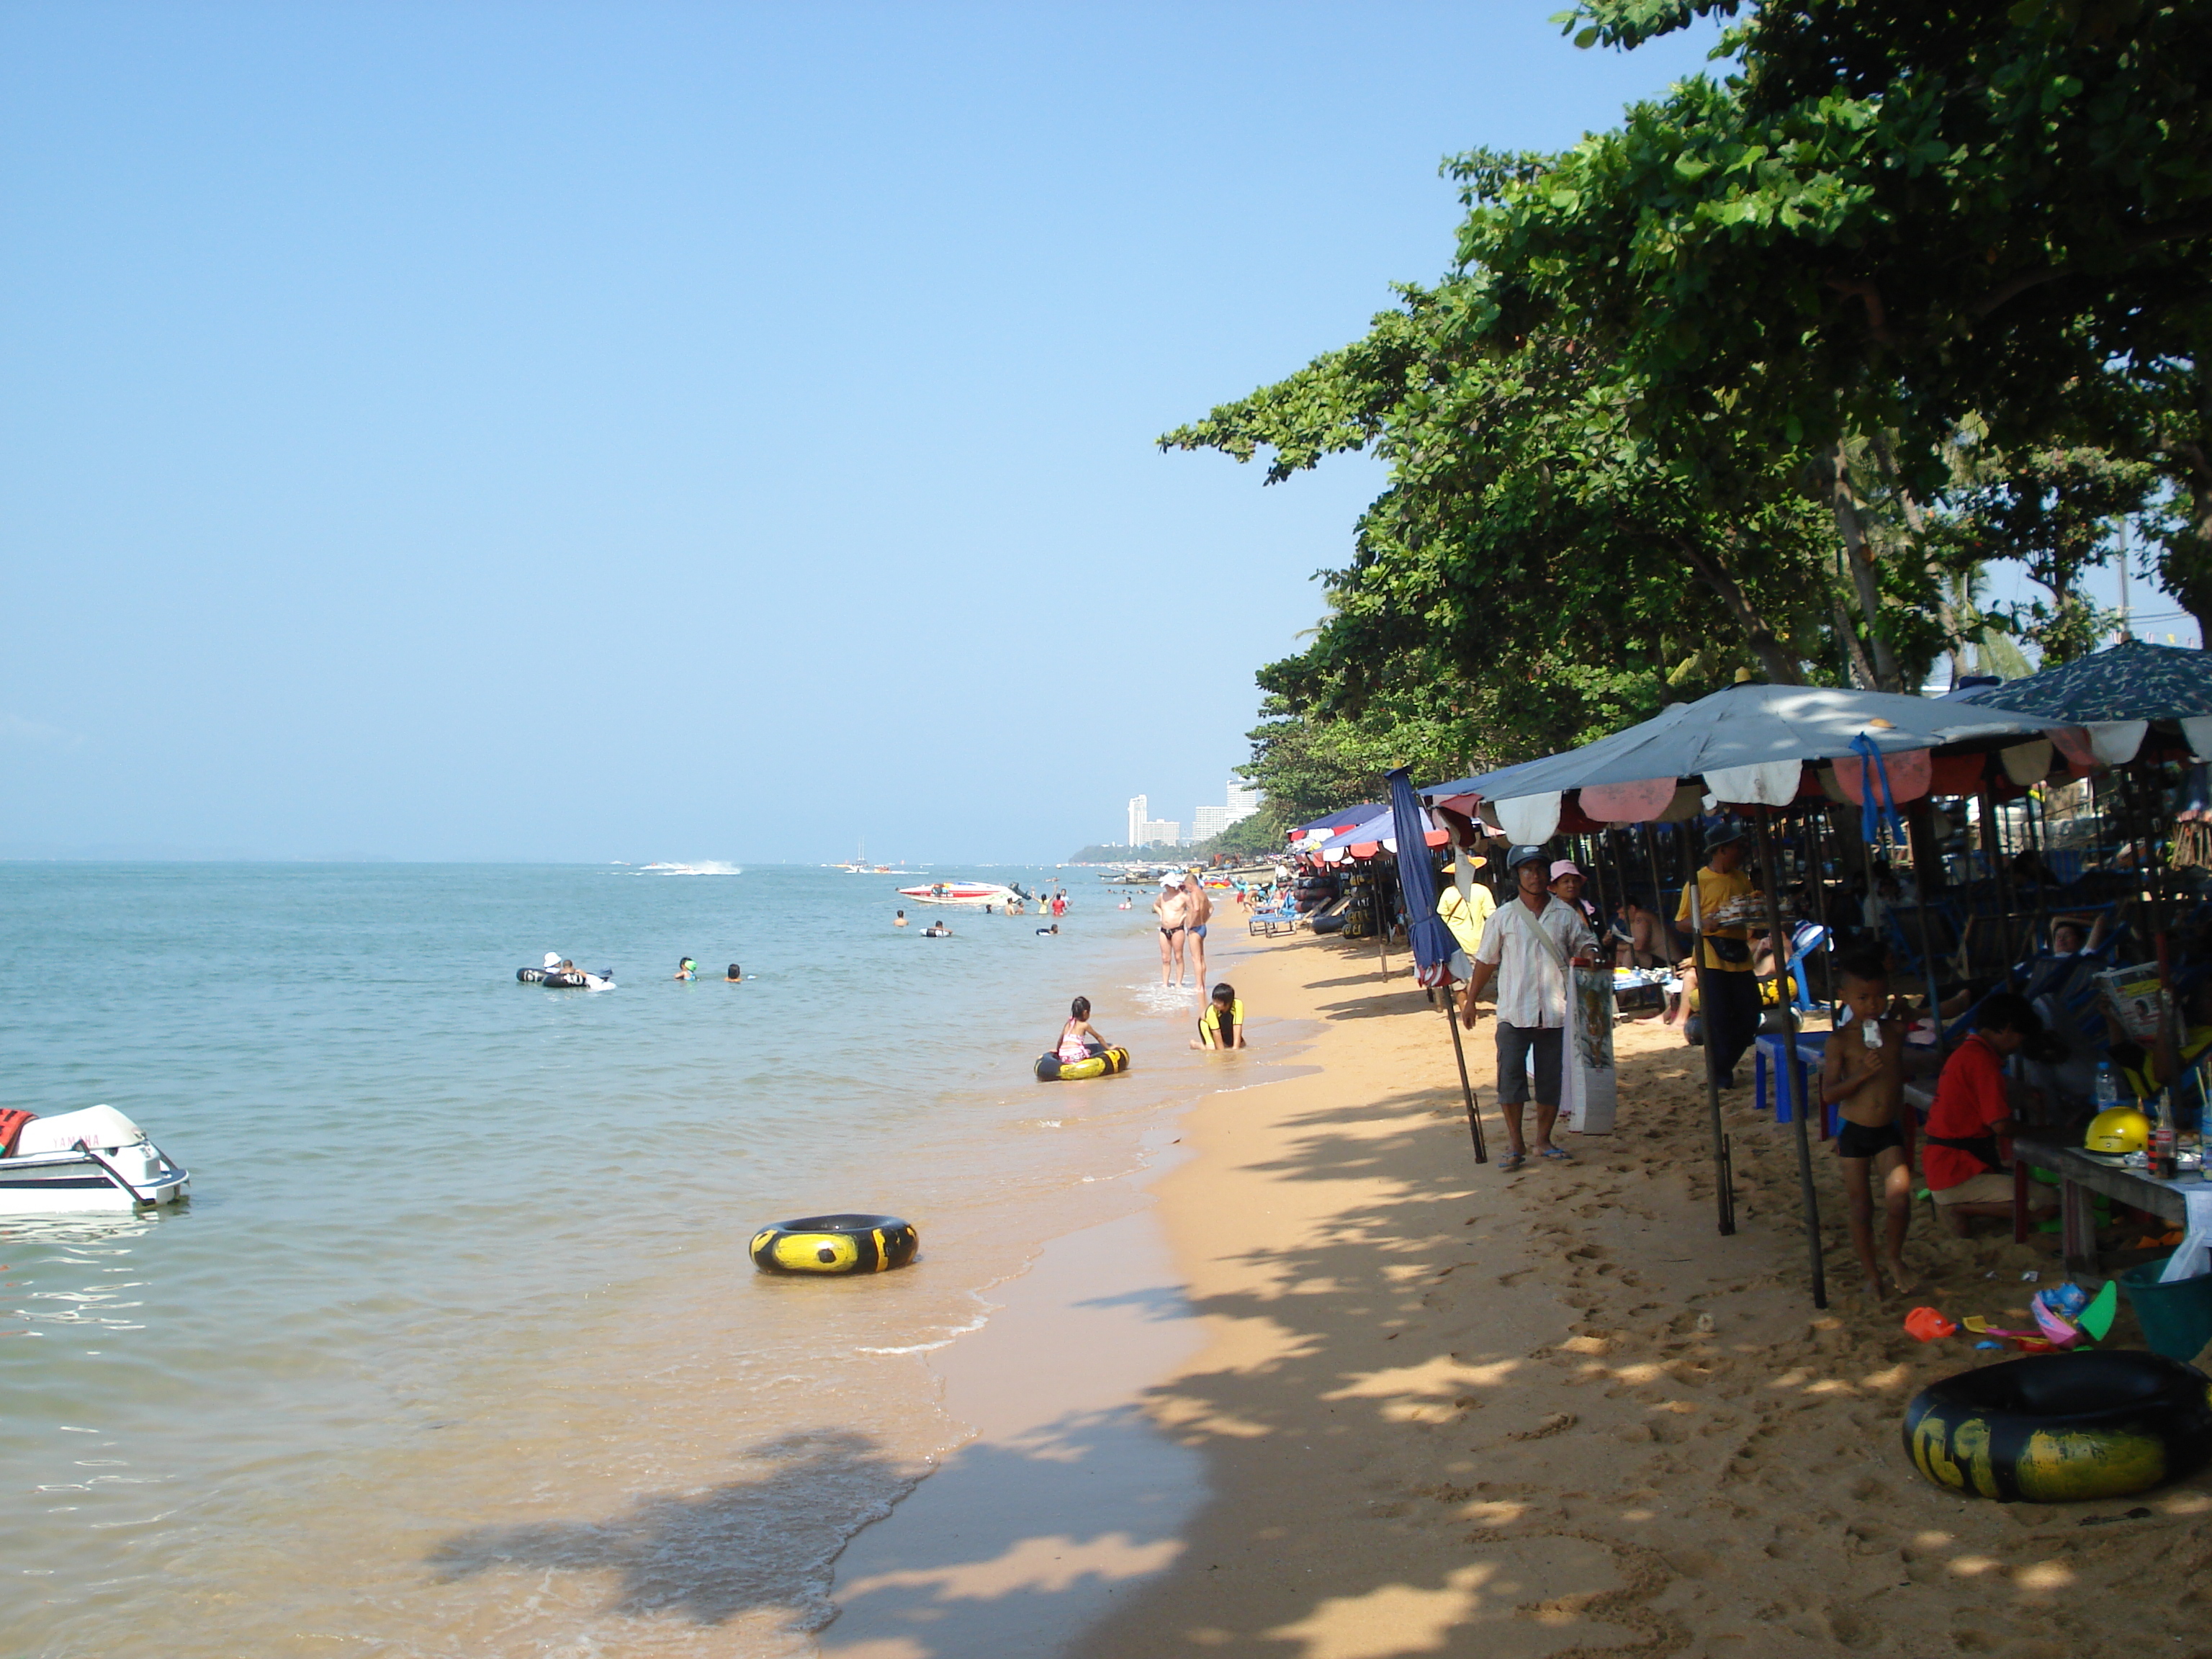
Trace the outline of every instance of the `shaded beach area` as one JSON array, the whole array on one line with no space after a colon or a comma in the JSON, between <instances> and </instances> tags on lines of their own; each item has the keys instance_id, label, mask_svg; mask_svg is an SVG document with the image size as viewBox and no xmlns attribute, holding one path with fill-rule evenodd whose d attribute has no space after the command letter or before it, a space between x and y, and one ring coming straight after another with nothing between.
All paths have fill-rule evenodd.
<instances>
[{"instance_id":1,"label":"shaded beach area","mask_svg":"<svg viewBox=\"0 0 2212 1659\"><path fill-rule=\"evenodd\" d=\"M1254 1050L1209 1061L1217 1083L1178 1126L1184 1159L1154 1185L1166 1255L1136 1275L1150 1290L1087 1301L1078 1273L999 1330L1007 1346L980 1366L1000 1389L1074 1370L1098 1384L1009 1415L848 1551L824 1651L848 1659L1057 1651L1091 1659L1234 1654L1316 1659L1605 1653L2212 1654L2193 1576L2212 1559L2212 1477L2199 1476L2136 1499L2058 1506L1965 1502L1923 1481L1900 1447L1899 1413L1915 1389L1972 1363L1964 1342L1920 1345L1900 1328L1911 1304L2015 1316L2057 1266L2046 1241L1942 1237L1923 1204L1906 1253L1923 1285L1909 1301L1856 1292L1833 1149L1815 1147L1832 1306L1811 1307L1792 1143L1739 1092L1729 1097L1740 1231L1718 1236L1699 1054L1654 1022L1622 1028L1620 1126L1611 1137L1565 1137L1578 1162L1505 1174L1474 1162L1444 1023L1404 970L1382 979L1372 947L1304 938L1222 944L1217 957L1253 1012ZM1485 1105L1495 1099L1487 1024L1468 1048ZM1158 1374L1124 1392L1127 1372L1158 1360ZM963 1415L957 1357L947 1406Z\"/></svg>"}]
</instances>

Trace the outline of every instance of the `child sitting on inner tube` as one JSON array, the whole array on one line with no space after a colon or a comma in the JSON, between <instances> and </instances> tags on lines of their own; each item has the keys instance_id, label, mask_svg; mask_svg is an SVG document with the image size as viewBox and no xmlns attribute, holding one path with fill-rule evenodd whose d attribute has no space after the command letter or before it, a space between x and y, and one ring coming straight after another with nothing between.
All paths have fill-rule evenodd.
<instances>
[{"instance_id":1,"label":"child sitting on inner tube","mask_svg":"<svg viewBox=\"0 0 2212 1659\"><path fill-rule=\"evenodd\" d=\"M1088 1023L1092 1006L1086 997L1078 996L1073 1000L1070 1018L1065 1023L1055 1051L1056 1056L1062 1065L1076 1064L1103 1052L1111 1045Z\"/></svg>"},{"instance_id":2,"label":"child sitting on inner tube","mask_svg":"<svg viewBox=\"0 0 2212 1659\"><path fill-rule=\"evenodd\" d=\"M1224 981L1213 987L1209 1005L1199 1020L1199 1037L1192 1040L1189 1046L1194 1048L1221 1050L1246 1048L1243 1010L1232 986Z\"/></svg>"}]
</instances>

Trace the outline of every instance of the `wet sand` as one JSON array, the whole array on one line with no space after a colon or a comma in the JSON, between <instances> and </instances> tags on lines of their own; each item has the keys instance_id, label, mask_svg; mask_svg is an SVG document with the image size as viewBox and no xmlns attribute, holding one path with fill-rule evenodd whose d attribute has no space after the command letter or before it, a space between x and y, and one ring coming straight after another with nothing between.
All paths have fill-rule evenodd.
<instances>
[{"instance_id":1,"label":"wet sand","mask_svg":"<svg viewBox=\"0 0 2212 1659\"><path fill-rule=\"evenodd\" d=\"M1921 1293L1879 1302L1857 1291L1832 1147L1815 1146L1832 1307L1811 1307L1792 1141L1730 1095L1739 1231L1718 1236L1699 1055L1653 1021L1623 1028L1621 1112L1613 1136L1562 1139L1579 1161L1507 1174L1474 1163L1447 1030L1397 958L1384 982L1371 942L1242 941L1224 915L1215 957L1255 1017L1307 1034L1287 1073L1264 1049L1208 1062L1219 1077L1261 1085L1204 1096L1179 1124L1185 1161L1155 1181L1156 1207L1088 1255L1120 1247L1188 1356L1178 1359L1099 1326L1089 1349L1127 1362L1052 1403L1014 1411L977 1446L1029 1446L1020 1487L977 1477L962 1496L934 1477L840 1563L840 1598L854 1611L825 1633L825 1650L856 1659L1056 1652L1100 1659L1231 1654L1332 1659L1597 1653L2212 1654L2196 1571L2212 1561L2212 1480L2202 1476L2140 1498L2072 1506L2001 1505L1945 1496L1915 1474L1899 1443L1899 1412L1917 1387L1975 1363L1966 1341L1918 1345L1900 1329L1908 1305L2021 1317L2028 1267L2056 1278L2047 1242L2014 1246L2007 1231L1951 1241L1920 1207L1907 1251ZM1078 1278L1036 1280L1028 1319L993 1322L1003 1348L975 1366L1005 1383L1077 1352ZM1469 1048L1493 1152L1501 1146L1487 1023ZM1085 1503L1086 1473L1127 1461L1137 1470L1109 1502ZM1157 1224L1170 1266L1144 1257ZM1092 1443L1065 1425L1107 1425Z\"/></svg>"}]
</instances>

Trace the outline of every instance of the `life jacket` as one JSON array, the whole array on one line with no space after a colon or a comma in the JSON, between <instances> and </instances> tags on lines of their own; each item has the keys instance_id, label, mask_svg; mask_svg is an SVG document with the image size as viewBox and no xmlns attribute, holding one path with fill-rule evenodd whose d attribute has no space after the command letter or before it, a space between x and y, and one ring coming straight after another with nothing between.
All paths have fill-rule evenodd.
<instances>
[{"instance_id":1,"label":"life jacket","mask_svg":"<svg viewBox=\"0 0 2212 1659\"><path fill-rule=\"evenodd\" d=\"M18 1139L24 1127L36 1117L37 1114L24 1109L0 1108L0 1157L12 1155L15 1150Z\"/></svg>"},{"instance_id":2,"label":"life jacket","mask_svg":"<svg viewBox=\"0 0 2212 1659\"><path fill-rule=\"evenodd\" d=\"M2164 1085L2152 1075L2156 1054L2146 1049L2139 1064L2120 1067L2139 1101L2148 1102L2155 1099ZM2177 1086L2185 1080L2197 1060L2212 1048L2212 1025L2190 1029L2179 1051L2179 1073L2172 1081Z\"/></svg>"},{"instance_id":3,"label":"life jacket","mask_svg":"<svg viewBox=\"0 0 2212 1659\"><path fill-rule=\"evenodd\" d=\"M1199 1022L1201 1037L1211 1035L1223 1048L1234 1047L1237 1032L1243 1025L1243 1009L1241 999L1232 999L1224 1030L1218 1006L1209 1001Z\"/></svg>"}]
</instances>

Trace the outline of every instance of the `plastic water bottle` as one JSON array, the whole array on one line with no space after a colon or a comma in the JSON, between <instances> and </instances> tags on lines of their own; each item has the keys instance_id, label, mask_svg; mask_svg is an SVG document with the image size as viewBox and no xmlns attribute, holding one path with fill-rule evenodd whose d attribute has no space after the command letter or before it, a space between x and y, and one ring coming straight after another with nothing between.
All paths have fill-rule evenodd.
<instances>
[{"instance_id":1,"label":"plastic water bottle","mask_svg":"<svg viewBox=\"0 0 2212 1659\"><path fill-rule=\"evenodd\" d=\"M2101 1113L2117 1107L2119 1102L2119 1088L2118 1074L2112 1063L2108 1060L2099 1063L2094 1082L2094 1100L2098 1111Z\"/></svg>"}]
</instances>

